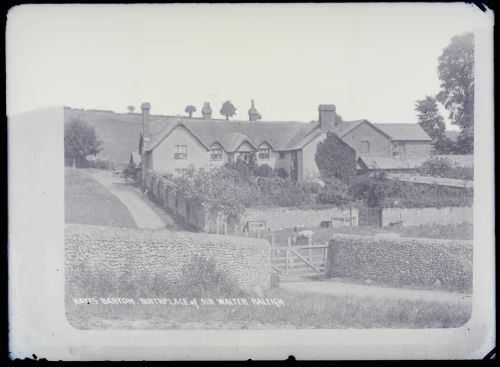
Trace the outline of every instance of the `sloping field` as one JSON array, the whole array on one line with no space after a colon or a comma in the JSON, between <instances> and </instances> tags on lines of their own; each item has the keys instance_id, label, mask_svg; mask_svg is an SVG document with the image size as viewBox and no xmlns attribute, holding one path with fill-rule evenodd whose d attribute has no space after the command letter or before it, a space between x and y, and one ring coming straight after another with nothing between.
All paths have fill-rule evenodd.
<instances>
[{"instance_id":1,"label":"sloping field","mask_svg":"<svg viewBox=\"0 0 500 367\"><path fill-rule=\"evenodd\" d=\"M103 142L103 149L96 157L117 162L129 162L131 152L137 152L139 148L139 142L141 130L141 114L135 113L129 113L123 114L104 111L65 108L64 118L65 123L73 119L80 119L95 127L97 135Z\"/></svg>"},{"instance_id":2,"label":"sloping field","mask_svg":"<svg viewBox=\"0 0 500 367\"><path fill-rule=\"evenodd\" d=\"M121 227L136 227L135 222L124 204L102 185L91 177L86 170L75 170L68 168L65 171L65 222L69 223Z\"/></svg>"}]
</instances>

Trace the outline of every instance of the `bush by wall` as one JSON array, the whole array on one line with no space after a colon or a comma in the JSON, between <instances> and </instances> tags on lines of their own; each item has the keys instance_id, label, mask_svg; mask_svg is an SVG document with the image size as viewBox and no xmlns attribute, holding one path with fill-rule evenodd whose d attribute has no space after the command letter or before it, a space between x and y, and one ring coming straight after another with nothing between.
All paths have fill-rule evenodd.
<instances>
[{"instance_id":1,"label":"bush by wall","mask_svg":"<svg viewBox=\"0 0 500 367\"><path fill-rule=\"evenodd\" d=\"M85 291L89 293L73 296L80 297L103 296L125 296L138 291L142 296L166 294L170 291L178 291L177 297L186 296L193 291L192 287L197 286L201 293L207 291L220 292L219 296L235 295L239 292L259 292L269 288L271 271L269 245L268 241L251 238L153 230L74 225L67 225L65 232L65 258L66 284L69 292Z\"/></svg>"},{"instance_id":2,"label":"bush by wall","mask_svg":"<svg viewBox=\"0 0 500 367\"><path fill-rule=\"evenodd\" d=\"M329 242L328 264L329 276L346 278L363 281L370 280L393 286L406 286L424 288L441 288L468 292L472 291L472 260L473 250L472 241L423 239L344 235L335 235Z\"/></svg>"},{"instance_id":3,"label":"bush by wall","mask_svg":"<svg viewBox=\"0 0 500 367\"><path fill-rule=\"evenodd\" d=\"M460 166L454 162L449 159L441 157L431 157L430 159L423 163L419 169L419 173L423 175L455 179L472 180L474 179L474 167L466 167Z\"/></svg>"}]
</instances>

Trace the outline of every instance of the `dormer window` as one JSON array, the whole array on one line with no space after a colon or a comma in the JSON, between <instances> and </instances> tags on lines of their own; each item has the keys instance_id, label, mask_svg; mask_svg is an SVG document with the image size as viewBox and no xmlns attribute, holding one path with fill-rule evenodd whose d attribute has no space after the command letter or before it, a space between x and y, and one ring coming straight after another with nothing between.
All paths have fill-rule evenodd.
<instances>
[{"instance_id":1,"label":"dormer window","mask_svg":"<svg viewBox=\"0 0 500 367\"><path fill-rule=\"evenodd\" d=\"M261 159L266 160L270 159L270 149L268 148L261 148L260 150L259 148L258 158Z\"/></svg>"},{"instance_id":2,"label":"dormer window","mask_svg":"<svg viewBox=\"0 0 500 367\"><path fill-rule=\"evenodd\" d=\"M174 158L174 159L178 160L183 159L187 159L187 145L175 145Z\"/></svg>"},{"instance_id":3,"label":"dormer window","mask_svg":"<svg viewBox=\"0 0 500 367\"><path fill-rule=\"evenodd\" d=\"M211 161L221 161L222 159L222 149L218 148L213 148L212 150L211 148L210 157Z\"/></svg>"}]
</instances>

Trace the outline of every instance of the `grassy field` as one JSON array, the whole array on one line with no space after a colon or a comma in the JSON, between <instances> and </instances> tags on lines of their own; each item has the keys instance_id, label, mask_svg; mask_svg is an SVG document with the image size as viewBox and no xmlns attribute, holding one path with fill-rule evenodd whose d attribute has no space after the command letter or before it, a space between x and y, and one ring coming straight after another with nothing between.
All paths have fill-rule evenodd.
<instances>
[{"instance_id":1,"label":"grassy field","mask_svg":"<svg viewBox=\"0 0 500 367\"><path fill-rule=\"evenodd\" d=\"M79 169L73 170L66 167L65 174L65 222L70 223L96 225L124 227L136 227L136 224L125 206L103 186L92 178L89 174L90 170L83 170Z\"/></svg>"},{"instance_id":2,"label":"grassy field","mask_svg":"<svg viewBox=\"0 0 500 367\"><path fill-rule=\"evenodd\" d=\"M262 298L271 298L284 301L280 307L275 306L253 305L249 296L247 305L220 305L214 296L215 304L202 306L198 298L198 308L193 305L141 305L136 297L136 305L122 304L76 304L69 298L66 302L66 316L73 326L80 329L225 329L289 329L302 328L306 329L319 328L446 328L459 327L468 321L471 313L471 302L450 303L383 298L310 294L301 294L278 288L267 291Z\"/></svg>"},{"instance_id":3,"label":"grassy field","mask_svg":"<svg viewBox=\"0 0 500 367\"><path fill-rule=\"evenodd\" d=\"M349 227L349 226L330 228L301 228L300 231L305 230L311 230L314 232L313 237L313 244L325 244L335 233L344 234L375 235L395 233L404 238L425 238L473 240L473 227L471 223L463 222L465 223L454 225L449 224L445 225L432 224L434 225L423 225L411 226L375 228L365 227ZM291 229L284 229L279 231L274 232L276 246L287 246L287 239L293 237L296 233ZM271 232L263 232L259 233L261 238L271 239ZM250 237L256 237L257 233L251 232ZM302 245L307 245L307 241L303 241Z\"/></svg>"}]
</instances>

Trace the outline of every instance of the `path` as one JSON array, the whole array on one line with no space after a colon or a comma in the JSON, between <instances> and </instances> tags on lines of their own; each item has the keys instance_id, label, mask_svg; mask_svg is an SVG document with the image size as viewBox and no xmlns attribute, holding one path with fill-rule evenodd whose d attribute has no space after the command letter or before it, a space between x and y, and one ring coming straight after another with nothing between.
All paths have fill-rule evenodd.
<instances>
[{"instance_id":1,"label":"path","mask_svg":"<svg viewBox=\"0 0 500 367\"><path fill-rule=\"evenodd\" d=\"M92 177L104 186L124 204L135 221L138 228L157 229L162 229L166 228L166 224L154 210L140 197L128 187L125 179L121 177L112 175L110 171L103 171L105 170L91 174Z\"/></svg>"},{"instance_id":2,"label":"path","mask_svg":"<svg viewBox=\"0 0 500 367\"><path fill-rule=\"evenodd\" d=\"M472 302L472 295L468 294L448 292L436 290L424 290L384 287L356 284L332 280L325 280L323 281L308 281L282 282L280 286L288 290L305 293L315 293L344 296L349 295L361 297L365 296L369 297L392 298L409 300L448 303Z\"/></svg>"}]
</instances>

